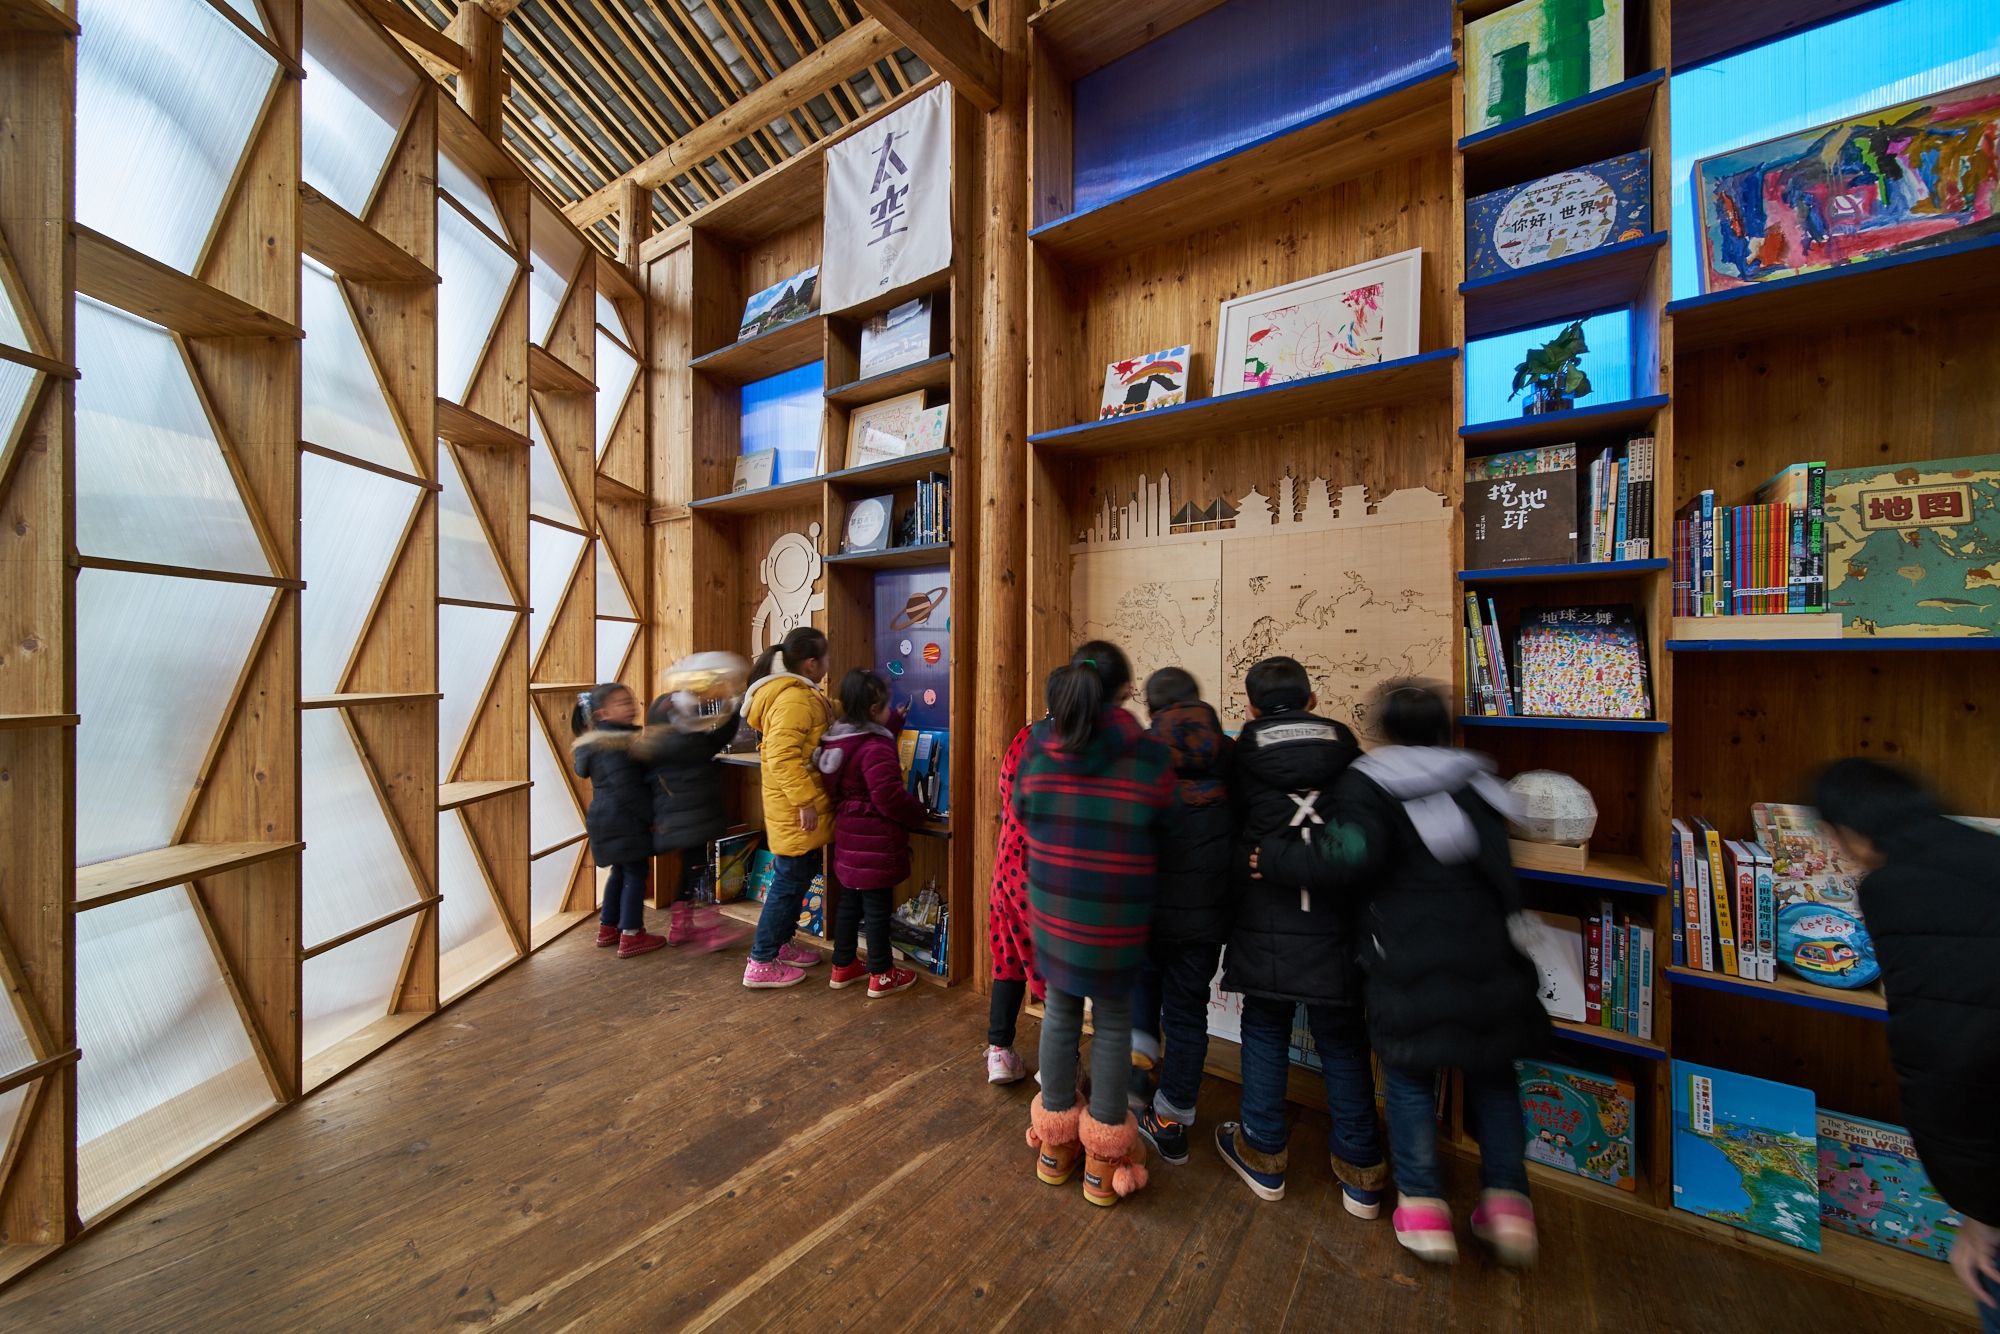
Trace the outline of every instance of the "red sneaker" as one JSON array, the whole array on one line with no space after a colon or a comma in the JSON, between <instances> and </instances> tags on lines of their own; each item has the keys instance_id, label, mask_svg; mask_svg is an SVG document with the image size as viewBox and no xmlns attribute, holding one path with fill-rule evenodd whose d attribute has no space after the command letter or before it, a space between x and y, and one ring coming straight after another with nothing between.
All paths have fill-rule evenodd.
<instances>
[{"instance_id":1,"label":"red sneaker","mask_svg":"<svg viewBox=\"0 0 2000 1334\"><path fill-rule=\"evenodd\" d=\"M858 959L848 965L835 965L830 969L829 989L844 989L869 977L867 965Z\"/></svg>"},{"instance_id":2,"label":"red sneaker","mask_svg":"<svg viewBox=\"0 0 2000 1334\"><path fill-rule=\"evenodd\" d=\"M642 931L622 934L618 946L617 957L623 959L646 953L664 947L667 943L666 937Z\"/></svg>"},{"instance_id":3,"label":"red sneaker","mask_svg":"<svg viewBox=\"0 0 2000 1334\"><path fill-rule=\"evenodd\" d=\"M600 923L596 944L599 948L615 946L619 943L620 930L617 926Z\"/></svg>"},{"instance_id":4,"label":"red sneaker","mask_svg":"<svg viewBox=\"0 0 2000 1334\"><path fill-rule=\"evenodd\" d=\"M888 973L870 974L867 996L872 999L890 995L912 987L917 980L917 974L912 970L892 966Z\"/></svg>"}]
</instances>

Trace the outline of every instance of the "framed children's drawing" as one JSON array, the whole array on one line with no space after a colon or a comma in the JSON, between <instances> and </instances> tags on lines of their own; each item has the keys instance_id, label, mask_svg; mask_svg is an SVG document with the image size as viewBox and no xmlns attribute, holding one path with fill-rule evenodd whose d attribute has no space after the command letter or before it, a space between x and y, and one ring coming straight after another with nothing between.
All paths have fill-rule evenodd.
<instances>
[{"instance_id":1,"label":"framed children's drawing","mask_svg":"<svg viewBox=\"0 0 2000 1334\"><path fill-rule=\"evenodd\" d=\"M1222 303L1212 394L1219 396L1358 368L1417 354L1423 251L1419 248Z\"/></svg>"}]
</instances>

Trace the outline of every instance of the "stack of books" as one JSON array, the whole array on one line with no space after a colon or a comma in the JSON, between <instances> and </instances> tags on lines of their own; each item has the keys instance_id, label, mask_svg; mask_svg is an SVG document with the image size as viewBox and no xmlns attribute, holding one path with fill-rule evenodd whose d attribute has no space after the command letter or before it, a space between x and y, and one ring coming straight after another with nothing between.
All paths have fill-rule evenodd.
<instances>
[{"instance_id":1,"label":"stack of books","mask_svg":"<svg viewBox=\"0 0 2000 1334\"><path fill-rule=\"evenodd\" d=\"M1825 528L1826 463L1793 464L1759 487L1751 505L1719 506L1713 489L1700 492L1676 519L1673 556L1674 616L1690 618L1825 612L1827 599Z\"/></svg>"}]
</instances>

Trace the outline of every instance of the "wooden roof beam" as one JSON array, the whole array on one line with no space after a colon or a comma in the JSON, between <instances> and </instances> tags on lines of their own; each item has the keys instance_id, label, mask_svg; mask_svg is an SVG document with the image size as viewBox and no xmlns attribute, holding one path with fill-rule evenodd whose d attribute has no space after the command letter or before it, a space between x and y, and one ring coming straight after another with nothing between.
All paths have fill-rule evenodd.
<instances>
[{"instance_id":1,"label":"wooden roof beam","mask_svg":"<svg viewBox=\"0 0 2000 1334\"><path fill-rule=\"evenodd\" d=\"M454 74L465 66L465 48L417 16L387 0L354 0L357 6L418 56L434 76L439 76L437 65Z\"/></svg>"},{"instance_id":2,"label":"wooden roof beam","mask_svg":"<svg viewBox=\"0 0 2000 1334\"><path fill-rule=\"evenodd\" d=\"M956 0L858 0L863 10L897 37L985 113L999 106L1001 50L962 10Z\"/></svg>"}]
</instances>

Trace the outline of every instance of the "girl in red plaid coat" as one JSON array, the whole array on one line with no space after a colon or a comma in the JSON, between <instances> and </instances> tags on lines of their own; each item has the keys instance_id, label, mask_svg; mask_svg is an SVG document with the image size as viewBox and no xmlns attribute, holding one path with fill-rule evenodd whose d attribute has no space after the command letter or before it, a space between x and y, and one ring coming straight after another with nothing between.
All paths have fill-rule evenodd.
<instances>
[{"instance_id":1,"label":"girl in red plaid coat","mask_svg":"<svg viewBox=\"0 0 2000 1334\"><path fill-rule=\"evenodd\" d=\"M1081 1142L1087 1200L1108 1206L1146 1184L1143 1143L1127 1104L1133 983L1146 948L1155 894L1156 860L1155 829L1175 791L1171 752L1145 732L1120 702L1132 693L1131 669L1122 651L1097 640L1079 647L1069 666L1052 673L1048 687L1049 717L1032 728L1011 801L1027 838L1030 914L1037 965L1048 986L1040 1049L1041 1092L1031 1105L1030 1145L1039 1148L1038 1175L1050 1185L1064 1183L1074 1170ZM1093 1004L1092 1094L1088 1110L1077 1106L1076 1067L1086 996Z\"/></svg>"}]
</instances>

